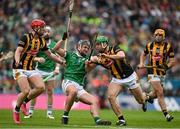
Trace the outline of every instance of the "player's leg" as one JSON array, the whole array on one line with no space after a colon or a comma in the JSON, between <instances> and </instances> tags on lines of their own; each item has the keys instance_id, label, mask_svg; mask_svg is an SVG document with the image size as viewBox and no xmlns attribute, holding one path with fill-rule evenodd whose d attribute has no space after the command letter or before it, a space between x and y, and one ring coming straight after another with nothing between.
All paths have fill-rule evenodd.
<instances>
[{"instance_id":1,"label":"player's leg","mask_svg":"<svg viewBox=\"0 0 180 129\"><path fill-rule=\"evenodd\" d=\"M146 94L142 92L142 90L140 86L137 86L137 87L130 89L129 89L135 98L138 103L141 104L142 104L142 108L144 112L147 110L146 98Z\"/></svg>"},{"instance_id":2,"label":"player's leg","mask_svg":"<svg viewBox=\"0 0 180 129\"><path fill-rule=\"evenodd\" d=\"M101 120L99 116L99 111L98 102L97 98L96 98L92 95L88 93L84 90L80 90L78 93L78 97L79 101L80 101L86 104L90 105L90 110L92 117L93 115L94 120L97 125L111 125L111 122L106 120Z\"/></svg>"},{"instance_id":3,"label":"player's leg","mask_svg":"<svg viewBox=\"0 0 180 129\"><path fill-rule=\"evenodd\" d=\"M65 80L62 82L62 88L63 90L66 94L66 99L64 113L62 117L61 122L63 124L68 124L69 115L69 111L70 111L73 104L77 96L77 92L78 92L76 87L74 86L76 85L73 81Z\"/></svg>"},{"instance_id":4,"label":"player's leg","mask_svg":"<svg viewBox=\"0 0 180 129\"><path fill-rule=\"evenodd\" d=\"M53 117L52 112L53 98L53 90L55 86L55 80L50 80L44 85L46 86L47 98L47 117L51 119L54 119L54 115Z\"/></svg>"},{"instance_id":5,"label":"player's leg","mask_svg":"<svg viewBox=\"0 0 180 129\"><path fill-rule=\"evenodd\" d=\"M167 121L171 121L173 118L167 111L167 109L164 98L163 88L160 82L161 81L155 80L153 81L152 79L151 82L150 82L157 96L158 102L164 115L165 116Z\"/></svg>"},{"instance_id":6,"label":"player's leg","mask_svg":"<svg viewBox=\"0 0 180 129\"><path fill-rule=\"evenodd\" d=\"M34 108L36 103L36 98L32 99L31 98L29 109L28 116L24 116L24 118L31 118L34 112Z\"/></svg>"},{"instance_id":7,"label":"player's leg","mask_svg":"<svg viewBox=\"0 0 180 129\"><path fill-rule=\"evenodd\" d=\"M123 115L121 111L120 105L118 103L116 99L118 95L123 89L123 87L116 83L112 82L111 82L108 87L108 99L115 114L118 118L118 120L116 124L117 125L121 126L126 125L126 123Z\"/></svg>"},{"instance_id":8,"label":"player's leg","mask_svg":"<svg viewBox=\"0 0 180 129\"><path fill-rule=\"evenodd\" d=\"M15 123L20 123L20 118L19 114L20 108L22 105L25 98L26 98L30 91L29 83L27 79L27 77L23 76L21 78L20 76L18 80L17 81L17 82L20 88L21 92L21 93L18 94L18 96L15 108L13 114L13 118Z\"/></svg>"},{"instance_id":9,"label":"player's leg","mask_svg":"<svg viewBox=\"0 0 180 129\"><path fill-rule=\"evenodd\" d=\"M45 91L45 85L42 79L39 75L31 75L33 76L29 77L29 81L33 84L34 87L30 92L25 100L26 103L30 101L31 99L35 98L41 94L41 93Z\"/></svg>"}]
</instances>

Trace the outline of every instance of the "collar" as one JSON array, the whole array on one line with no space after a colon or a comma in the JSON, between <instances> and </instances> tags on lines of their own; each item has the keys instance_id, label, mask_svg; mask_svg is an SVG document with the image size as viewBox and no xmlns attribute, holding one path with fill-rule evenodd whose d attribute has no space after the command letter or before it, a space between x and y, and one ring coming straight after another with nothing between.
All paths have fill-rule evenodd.
<instances>
[{"instance_id":1,"label":"collar","mask_svg":"<svg viewBox=\"0 0 180 129\"><path fill-rule=\"evenodd\" d=\"M77 49L76 52L75 52L77 56L78 54L78 57L84 57L81 55L80 54Z\"/></svg>"}]
</instances>

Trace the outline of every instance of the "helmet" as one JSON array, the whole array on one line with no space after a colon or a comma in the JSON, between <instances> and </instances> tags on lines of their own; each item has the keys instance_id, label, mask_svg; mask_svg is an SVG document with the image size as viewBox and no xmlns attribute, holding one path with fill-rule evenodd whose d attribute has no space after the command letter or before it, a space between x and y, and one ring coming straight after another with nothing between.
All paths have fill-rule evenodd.
<instances>
[{"instance_id":1,"label":"helmet","mask_svg":"<svg viewBox=\"0 0 180 129\"><path fill-rule=\"evenodd\" d=\"M85 45L86 45L90 46L90 42L87 40L80 40L78 43L78 45L82 45L80 46Z\"/></svg>"},{"instance_id":2,"label":"helmet","mask_svg":"<svg viewBox=\"0 0 180 129\"><path fill-rule=\"evenodd\" d=\"M96 40L96 43L108 43L108 38L104 36L98 36Z\"/></svg>"},{"instance_id":3,"label":"helmet","mask_svg":"<svg viewBox=\"0 0 180 129\"><path fill-rule=\"evenodd\" d=\"M165 31L162 29L156 29L154 33L154 35L155 35L159 34L163 36L164 39L165 37Z\"/></svg>"},{"instance_id":4,"label":"helmet","mask_svg":"<svg viewBox=\"0 0 180 129\"><path fill-rule=\"evenodd\" d=\"M34 19L31 23L31 28L39 27L43 27L47 24L42 20L38 19Z\"/></svg>"},{"instance_id":5,"label":"helmet","mask_svg":"<svg viewBox=\"0 0 180 129\"><path fill-rule=\"evenodd\" d=\"M46 30L50 32L52 32L52 30L50 26L46 26L45 29Z\"/></svg>"}]
</instances>

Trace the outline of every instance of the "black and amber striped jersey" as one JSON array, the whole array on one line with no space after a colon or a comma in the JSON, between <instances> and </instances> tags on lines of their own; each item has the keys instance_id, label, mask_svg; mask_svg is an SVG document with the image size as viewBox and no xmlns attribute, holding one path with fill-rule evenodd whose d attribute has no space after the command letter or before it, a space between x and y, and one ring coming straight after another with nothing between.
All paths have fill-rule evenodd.
<instances>
[{"instance_id":1,"label":"black and amber striped jersey","mask_svg":"<svg viewBox=\"0 0 180 129\"><path fill-rule=\"evenodd\" d=\"M48 49L46 45L45 39L40 37L38 38L34 38L32 33L27 33L29 34L24 34L20 39L19 44L18 42L18 47L23 47L23 50L20 56L20 61L18 66L15 65L15 58L13 64L13 69L19 69L30 70L34 70L35 68L35 62L33 61L39 51L39 50L44 51L48 50Z\"/></svg>"},{"instance_id":2,"label":"black and amber striped jersey","mask_svg":"<svg viewBox=\"0 0 180 129\"><path fill-rule=\"evenodd\" d=\"M148 61L148 65L157 67L164 64L168 64L167 63L168 58L174 58L174 51L171 44L168 42L164 42L160 44L153 42L151 42L147 44L145 49L144 50L145 55L149 55ZM150 68L152 69L148 69L148 74L161 75L165 75L166 73L166 71L159 70L155 68Z\"/></svg>"},{"instance_id":3,"label":"black and amber striped jersey","mask_svg":"<svg viewBox=\"0 0 180 129\"><path fill-rule=\"evenodd\" d=\"M105 59L100 59L105 63L101 63L102 66L110 70L113 77L117 78L118 79L123 79L129 77L134 71L129 62L127 59L128 58L120 59L116 59L116 60L104 58ZM109 49L108 51L110 52L107 54L113 55L117 54L119 51L123 51L122 48L121 50L119 45L115 45L117 46L107 48Z\"/></svg>"}]
</instances>

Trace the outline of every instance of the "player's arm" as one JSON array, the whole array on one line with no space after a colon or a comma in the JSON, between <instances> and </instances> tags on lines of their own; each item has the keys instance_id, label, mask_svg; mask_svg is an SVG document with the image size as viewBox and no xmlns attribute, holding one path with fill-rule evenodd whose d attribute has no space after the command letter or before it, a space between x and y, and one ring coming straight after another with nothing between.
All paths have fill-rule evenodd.
<instances>
[{"instance_id":1,"label":"player's arm","mask_svg":"<svg viewBox=\"0 0 180 129\"><path fill-rule=\"evenodd\" d=\"M57 62L54 70L53 72L55 76L56 75L59 74L60 66L59 62L58 64ZM60 58L59 55L58 57Z\"/></svg>"},{"instance_id":2,"label":"player's arm","mask_svg":"<svg viewBox=\"0 0 180 129\"><path fill-rule=\"evenodd\" d=\"M61 40L60 39L52 50L53 51L54 51L60 55L61 57L65 57L66 51L65 50L61 48L61 45L64 43L68 36L68 33L66 32L64 32Z\"/></svg>"},{"instance_id":3,"label":"player's arm","mask_svg":"<svg viewBox=\"0 0 180 129\"><path fill-rule=\"evenodd\" d=\"M66 51L64 49L60 48L61 44L65 41L63 40L59 40L61 41L58 41L54 48L51 50L55 52L62 57L66 57L65 56Z\"/></svg>"},{"instance_id":4,"label":"player's arm","mask_svg":"<svg viewBox=\"0 0 180 129\"><path fill-rule=\"evenodd\" d=\"M64 65L64 61L63 61L57 56L48 50L44 51L44 52L49 58L58 63L62 65Z\"/></svg>"},{"instance_id":5,"label":"player's arm","mask_svg":"<svg viewBox=\"0 0 180 129\"><path fill-rule=\"evenodd\" d=\"M141 52L140 57L140 62L138 67L141 68L145 66L144 62L145 62L147 54L149 54L148 47L146 44L146 49L145 47L144 51Z\"/></svg>"},{"instance_id":6,"label":"player's arm","mask_svg":"<svg viewBox=\"0 0 180 129\"><path fill-rule=\"evenodd\" d=\"M115 60L120 59L124 59L125 58L125 54L124 51L120 51L116 53L117 54L111 55L103 53L99 55L102 56Z\"/></svg>"},{"instance_id":7,"label":"player's arm","mask_svg":"<svg viewBox=\"0 0 180 129\"><path fill-rule=\"evenodd\" d=\"M146 59L146 56L144 52L145 51L141 52L140 59L139 67L144 67L145 66L144 63Z\"/></svg>"},{"instance_id":8,"label":"player's arm","mask_svg":"<svg viewBox=\"0 0 180 129\"><path fill-rule=\"evenodd\" d=\"M20 39L20 41L18 43L18 47L16 49L14 57L15 61L15 64L17 67L20 62L20 57L23 50L27 42L27 35L23 35Z\"/></svg>"},{"instance_id":9,"label":"player's arm","mask_svg":"<svg viewBox=\"0 0 180 129\"><path fill-rule=\"evenodd\" d=\"M15 58L14 56L15 59L15 63L17 67L20 61L20 56L23 50L23 47L17 47L17 48L15 52Z\"/></svg>"},{"instance_id":10,"label":"player's arm","mask_svg":"<svg viewBox=\"0 0 180 129\"><path fill-rule=\"evenodd\" d=\"M169 69L171 68L175 65L176 61L175 63L174 53L174 49L171 47L173 46L171 46L167 54L169 58L169 62L167 63L167 67L165 64L166 69Z\"/></svg>"},{"instance_id":11,"label":"player's arm","mask_svg":"<svg viewBox=\"0 0 180 129\"><path fill-rule=\"evenodd\" d=\"M42 57L35 57L34 60L35 62L44 63L45 61L46 60Z\"/></svg>"},{"instance_id":12,"label":"player's arm","mask_svg":"<svg viewBox=\"0 0 180 129\"><path fill-rule=\"evenodd\" d=\"M97 66L98 62L98 57L96 56L91 56L91 59L86 61L85 64L85 68L87 72L89 72Z\"/></svg>"}]
</instances>

